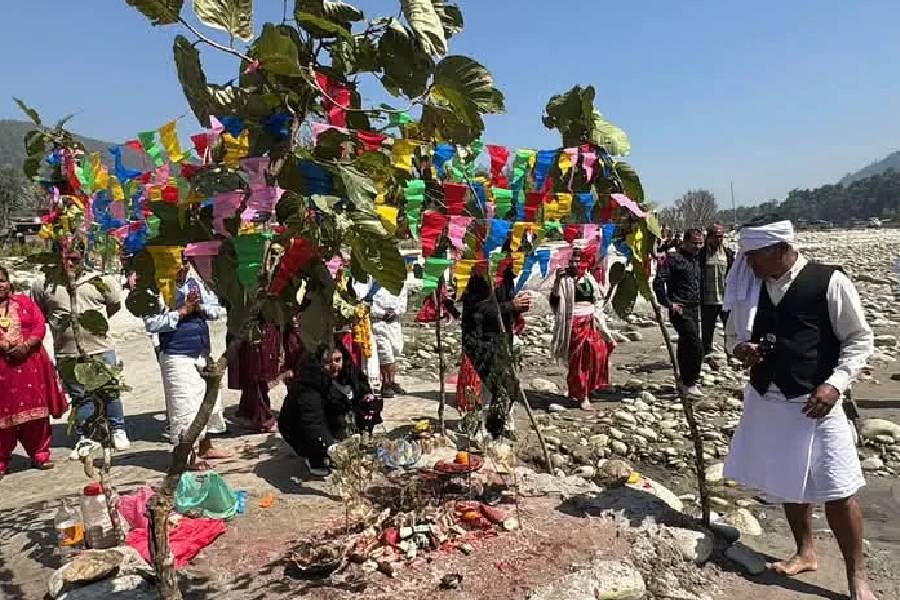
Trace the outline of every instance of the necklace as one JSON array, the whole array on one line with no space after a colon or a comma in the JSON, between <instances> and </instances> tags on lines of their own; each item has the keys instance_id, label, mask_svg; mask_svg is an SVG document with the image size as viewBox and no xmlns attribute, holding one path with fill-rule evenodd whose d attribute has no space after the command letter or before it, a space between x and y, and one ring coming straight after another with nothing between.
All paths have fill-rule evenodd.
<instances>
[{"instance_id":1,"label":"necklace","mask_svg":"<svg viewBox=\"0 0 900 600\"><path fill-rule=\"evenodd\" d=\"M0 319L0 330L5 331L9 329L12 324L12 320L8 317L9 311L9 298L5 302L3 315Z\"/></svg>"}]
</instances>

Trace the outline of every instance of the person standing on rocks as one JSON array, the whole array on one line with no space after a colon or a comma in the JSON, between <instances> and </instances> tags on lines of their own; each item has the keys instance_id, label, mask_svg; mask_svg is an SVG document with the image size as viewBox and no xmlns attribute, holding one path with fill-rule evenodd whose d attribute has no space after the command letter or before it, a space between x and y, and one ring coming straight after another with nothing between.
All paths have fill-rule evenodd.
<instances>
[{"instance_id":1,"label":"person standing on rocks","mask_svg":"<svg viewBox=\"0 0 900 600\"><path fill-rule=\"evenodd\" d=\"M483 425L492 436L498 437L513 427L513 421L510 414L514 403L508 398L508 379L511 375L512 348L517 319L531 308L531 298L527 292L515 293L515 284L511 266L507 265L503 270L498 286L494 289L488 280L489 273L474 271L461 297L463 307L461 321L463 357L457 388L457 406L470 405L466 397L466 389L477 390L483 407Z\"/></svg>"},{"instance_id":2,"label":"person standing on rocks","mask_svg":"<svg viewBox=\"0 0 900 600\"><path fill-rule=\"evenodd\" d=\"M51 443L50 415L57 419L67 411L67 403L52 363L42 343L46 330L44 317L37 305L26 295L13 293L13 287L7 270L0 266L0 380L3 384L0 390L0 480L4 477L12 454L17 444L21 443L31 459L35 468L44 470L53 468L50 449Z\"/></svg>"},{"instance_id":3,"label":"person standing on rocks","mask_svg":"<svg viewBox=\"0 0 900 600\"><path fill-rule=\"evenodd\" d=\"M703 356L703 347L700 328L700 309L702 297L704 265L701 254L704 243L702 230L694 228L685 232L684 240L676 253L669 256L656 275L653 285L659 303L669 309L670 320L679 336L677 348L677 360L685 393L693 397L701 397L702 393L697 385L701 371Z\"/></svg>"},{"instance_id":4,"label":"person standing on rocks","mask_svg":"<svg viewBox=\"0 0 900 600\"><path fill-rule=\"evenodd\" d=\"M83 402L87 392L83 386L73 381L68 381L64 373L72 373L73 363L79 358L79 351L71 324L72 320L90 310L97 311L109 318L121 309L121 285L115 276L103 276L85 269L82 251L74 246L64 250L63 263L73 282L75 297L73 302L65 285L49 282L40 276L34 282L30 293L45 315L53 336L57 367L65 389L73 404L77 406L76 428L79 438L76 448L90 444L81 425L93 416L95 408L93 402ZM117 450L126 450L131 446L125 430L124 410L120 396L111 394L106 403L106 415L111 432L113 447ZM80 328L80 344L87 355L97 357L110 365L116 365L118 361L115 350L106 336L92 333L84 328ZM69 458L77 459L78 451L73 451ZM76 314L71 315L73 304Z\"/></svg>"},{"instance_id":5,"label":"person standing on rocks","mask_svg":"<svg viewBox=\"0 0 900 600\"><path fill-rule=\"evenodd\" d=\"M765 225L744 228L740 233L739 255L726 283L725 309L731 311L726 328L726 345L750 370L750 381L745 390L743 411L724 469L724 475L782 501L798 550L794 556L771 566L776 572L791 576L818 568L811 520L814 504L824 503L827 518L845 560L851 596L854 600L875 600L868 581L863 553L863 514L856 493L865 483L847 417L841 407L841 398L873 352L873 334L867 323L857 290L846 275L834 267L810 262L793 247L794 233L790 220Z\"/></svg>"},{"instance_id":6,"label":"person standing on rocks","mask_svg":"<svg viewBox=\"0 0 900 600\"><path fill-rule=\"evenodd\" d=\"M199 276L184 259L176 280L175 305L170 310L160 296L159 313L144 319L147 332L159 336L158 364L160 368L166 405L169 439L174 445L179 443L196 416L205 397L207 386L199 370L210 361L211 345L208 321L221 318L225 314L216 297L203 283ZM230 452L214 448L209 434L225 434L226 426L219 396L199 443L199 452L191 457L189 469L200 470L209 468L205 461L229 458Z\"/></svg>"},{"instance_id":7,"label":"person standing on rocks","mask_svg":"<svg viewBox=\"0 0 900 600\"><path fill-rule=\"evenodd\" d=\"M555 358L568 360L568 372L567 381L569 397L578 402L583 410L590 410L590 393L604 389L609 384L609 355L616 346L606 325L603 309L603 290L591 274L596 255L596 245L585 246L587 240L575 240L575 246L569 267L557 271L549 302L555 314L555 323L552 344L552 353Z\"/></svg>"},{"instance_id":8,"label":"person standing on rocks","mask_svg":"<svg viewBox=\"0 0 900 600\"><path fill-rule=\"evenodd\" d=\"M712 224L707 230L704 248L701 252L701 262L704 267L702 283L702 289L701 326L704 357L712 353L717 321L721 320L724 326L728 315L723 309L726 276L734 261L734 251L724 245L724 227L720 224Z\"/></svg>"},{"instance_id":9,"label":"person standing on rocks","mask_svg":"<svg viewBox=\"0 0 900 600\"><path fill-rule=\"evenodd\" d=\"M370 305L370 315L381 374L381 398L393 398L395 394L402 394L406 392L396 383L397 361L403 351L403 335L400 320L407 310L408 296L405 283L398 296L391 293L370 277L368 290L362 299Z\"/></svg>"}]
</instances>

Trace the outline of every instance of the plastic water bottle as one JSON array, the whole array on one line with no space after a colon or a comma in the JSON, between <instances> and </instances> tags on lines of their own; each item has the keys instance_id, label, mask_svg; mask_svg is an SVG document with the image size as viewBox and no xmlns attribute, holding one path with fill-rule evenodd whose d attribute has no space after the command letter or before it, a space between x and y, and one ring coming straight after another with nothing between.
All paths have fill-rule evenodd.
<instances>
[{"instance_id":1,"label":"plastic water bottle","mask_svg":"<svg viewBox=\"0 0 900 600\"><path fill-rule=\"evenodd\" d=\"M54 518L54 526L57 537L57 553L63 564L80 552L84 544L84 527L80 511L68 498L64 498Z\"/></svg>"},{"instance_id":2,"label":"plastic water bottle","mask_svg":"<svg viewBox=\"0 0 900 600\"><path fill-rule=\"evenodd\" d=\"M99 549L109 548L115 545L112 523L107 509L106 500L101 484L97 482L88 485L84 488L81 500L81 509L84 525L84 538L88 548Z\"/></svg>"}]
</instances>

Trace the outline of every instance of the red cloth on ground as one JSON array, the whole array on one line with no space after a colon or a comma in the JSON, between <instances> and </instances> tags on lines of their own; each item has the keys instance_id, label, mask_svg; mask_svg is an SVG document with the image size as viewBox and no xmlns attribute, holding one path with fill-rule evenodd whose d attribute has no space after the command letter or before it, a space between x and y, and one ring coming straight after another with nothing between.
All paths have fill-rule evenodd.
<instances>
[{"instance_id":1,"label":"red cloth on ground","mask_svg":"<svg viewBox=\"0 0 900 600\"><path fill-rule=\"evenodd\" d=\"M569 367L567 379L569 397L580 400L587 398L591 392L604 389L609 384L609 347L594 323L592 315L574 316L569 351Z\"/></svg>"},{"instance_id":2,"label":"red cloth on ground","mask_svg":"<svg viewBox=\"0 0 900 600\"><path fill-rule=\"evenodd\" d=\"M16 446L20 442L28 455L34 462L41 464L50 460L51 432L49 417L44 417L40 419L30 421L16 426L0 429L0 474L5 473L11 456Z\"/></svg>"},{"instance_id":3,"label":"red cloth on ground","mask_svg":"<svg viewBox=\"0 0 900 600\"><path fill-rule=\"evenodd\" d=\"M43 346L39 345L22 360L13 359L4 354L0 358L0 429L12 428L25 423L51 416L59 418L67 411L67 403L55 369ZM43 340L46 330L45 319L40 309L28 296L13 293L10 297L6 312L0 316L8 320L5 328L0 329L0 340L5 340L12 344L18 344L31 339Z\"/></svg>"},{"instance_id":4,"label":"red cloth on ground","mask_svg":"<svg viewBox=\"0 0 900 600\"><path fill-rule=\"evenodd\" d=\"M456 397L456 406L459 412L468 412L476 408L481 405L481 389L482 385L479 375L472 362L464 351L462 352L461 359L461 367L457 378Z\"/></svg>"},{"instance_id":5,"label":"red cloth on ground","mask_svg":"<svg viewBox=\"0 0 900 600\"><path fill-rule=\"evenodd\" d=\"M227 530L225 523L221 520L205 518L183 518L177 527L169 530L169 540L170 548L175 559L175 568L180 568L188 563L201 551L210 544ZM137 550L148 563L152 562L149 550L149 529L135 529L130 532L126 539L126 543Z\"/></svg>"}]
</instances>

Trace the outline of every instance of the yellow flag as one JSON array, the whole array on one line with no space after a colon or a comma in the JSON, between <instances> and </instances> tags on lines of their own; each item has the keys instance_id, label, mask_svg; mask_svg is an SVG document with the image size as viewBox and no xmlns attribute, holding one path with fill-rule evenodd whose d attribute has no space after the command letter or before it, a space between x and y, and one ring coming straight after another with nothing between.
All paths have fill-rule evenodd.
<instances>
[{"instance_id":1,"label":"yellow flag","mask_svg":"<svg viewBox=\"0 0 900 600\"><path fill-rule=\"evenodd\" d=\"M174 309L175 305L176 283L177 275L182 265L182 246L148 246L147 249L154 263L154 272L157 285L162 295L167 307Z\"/></svg>"},{"instance_id":2,"label":"yellow flag","mask_svg":"<svg viewBox=\"0 0 900 600\"><path fill-rule=\"evenodd\" d=\"M518 221L513 224L513 232L511 240L510 247L513 252L517 252L520 248L523 237L531 224L531 222L522 222Z\"/></svg>"},{"instance_id":3,"label":"yellow flag","mask_svg":"<svg viewBox=\"0 0 900 600\"><path fill-rule=\"evenodd\" d=\"M556 220L560 218L559 211L560 213L559 202L555 200L544 203L543 219L545 221L552 220L550 221Z\"/></svg>"},{"instance_id":4,"label":"yellow flag","mask_svg":"<svg viewBox=\"0 0 900 600\"><path fill-rule=\"evenodd\" d=\"M114 201L124 201L125 196L124 191L120 182L117 177L111 175L110 180L110 188L112 197Z\"/></svg>"},{"instance_id":5,"label":"yellow flag","mask_svg":"<svg viewBox=\"0 0 900 600\"><path fill-rule=\"evenodd\" d=\"M631 233L626 236L626 242L628 246L633 252L636 259L641 260L645 257L645 238L642 227L637 227Z\"/></svg>"},{"instance_id":6,"label":"yellow flag","mask_svg":"<svg viewBox=\"0 0 900 600\"><path fill-rule=\"evenodd\" d=\"M226 152L223 160L227 166L234 168L238 168L240 159L247 157L249 150L249 132L245 128L237 138L226 132L222 134L221 138L225 146Z\"/></svg>"},{"instance_id":7,"label":"yellow flag","mask_svg":"<svg viewBox=\"0 0 900 600\"><path fill-rule=\"evenodd\" d=\"M563 151L559 153L558 162L558 167L562 175L566 175L573 166L572 160L570 155L567 152Z\"/></svg>"},{"instance_id":8,"label":"yellow flag","mask_svg":"<svg viewBox=\"0 0 900 600\"><path fill-rule=\"evenodd\" d=\"M468 259L456 261L454 268L454 275L456 282L456 300L460 299L468 284L474 265L479 261Z\"/></svg>"},{"instance_id":9,"label":"yellow flag","mask_svg":"<svg viewBox=\"0 0 900 600\"><path fill-rule=\"evenodd\" d=\"M419 143L417 141L406 139L398 139L394 141L392 152L392 163L395 168L406 170L408 172L412 172L412 155Z\"/></svg>"},{"instance_id":10,"label":"yellow flag","mask_svg":"<svg viewBox=\"0 0 900 600\"><path fill-rule=\"evenodd\" d=\"M522 252L511 252L510 255L513 258L512 269L514 275L517 276L520 274L524 266L525 258L525 254Z\"/></svg>"},{"instance_id":11,"label":"yellow flag","mask_svg":"<svg viewBox=\"0 0 900 600\"><path fill-rule=\"evenodd\" d=\"M388 232L392 234L398 229L397 221L399 209L396 207L384 204L376 206L376 211Z\"/></svg>"},{"instance_id":12,"label":"yellow flag","mask_svg":"<svg viewBox=\"0 0 900 600\"><path fill-rule=\"evenodd\" d=\"M171 162L180 162L186 157L183 153L177 136L176 121L172 120L159 128L160 139L168 155Z\"/></svg>"},{"instance_id":13,"label":"yellow flag","mask_svg":"<svg viewBox=\"0 0 900 600\"><path fill-rule=\"evenodd\" d=\"M556 218L561 218L567 215L571 212L573 195L570 193L557 193L556 196L559 205L558 208L558 217Z\"/></svg>"}]
</instances>

